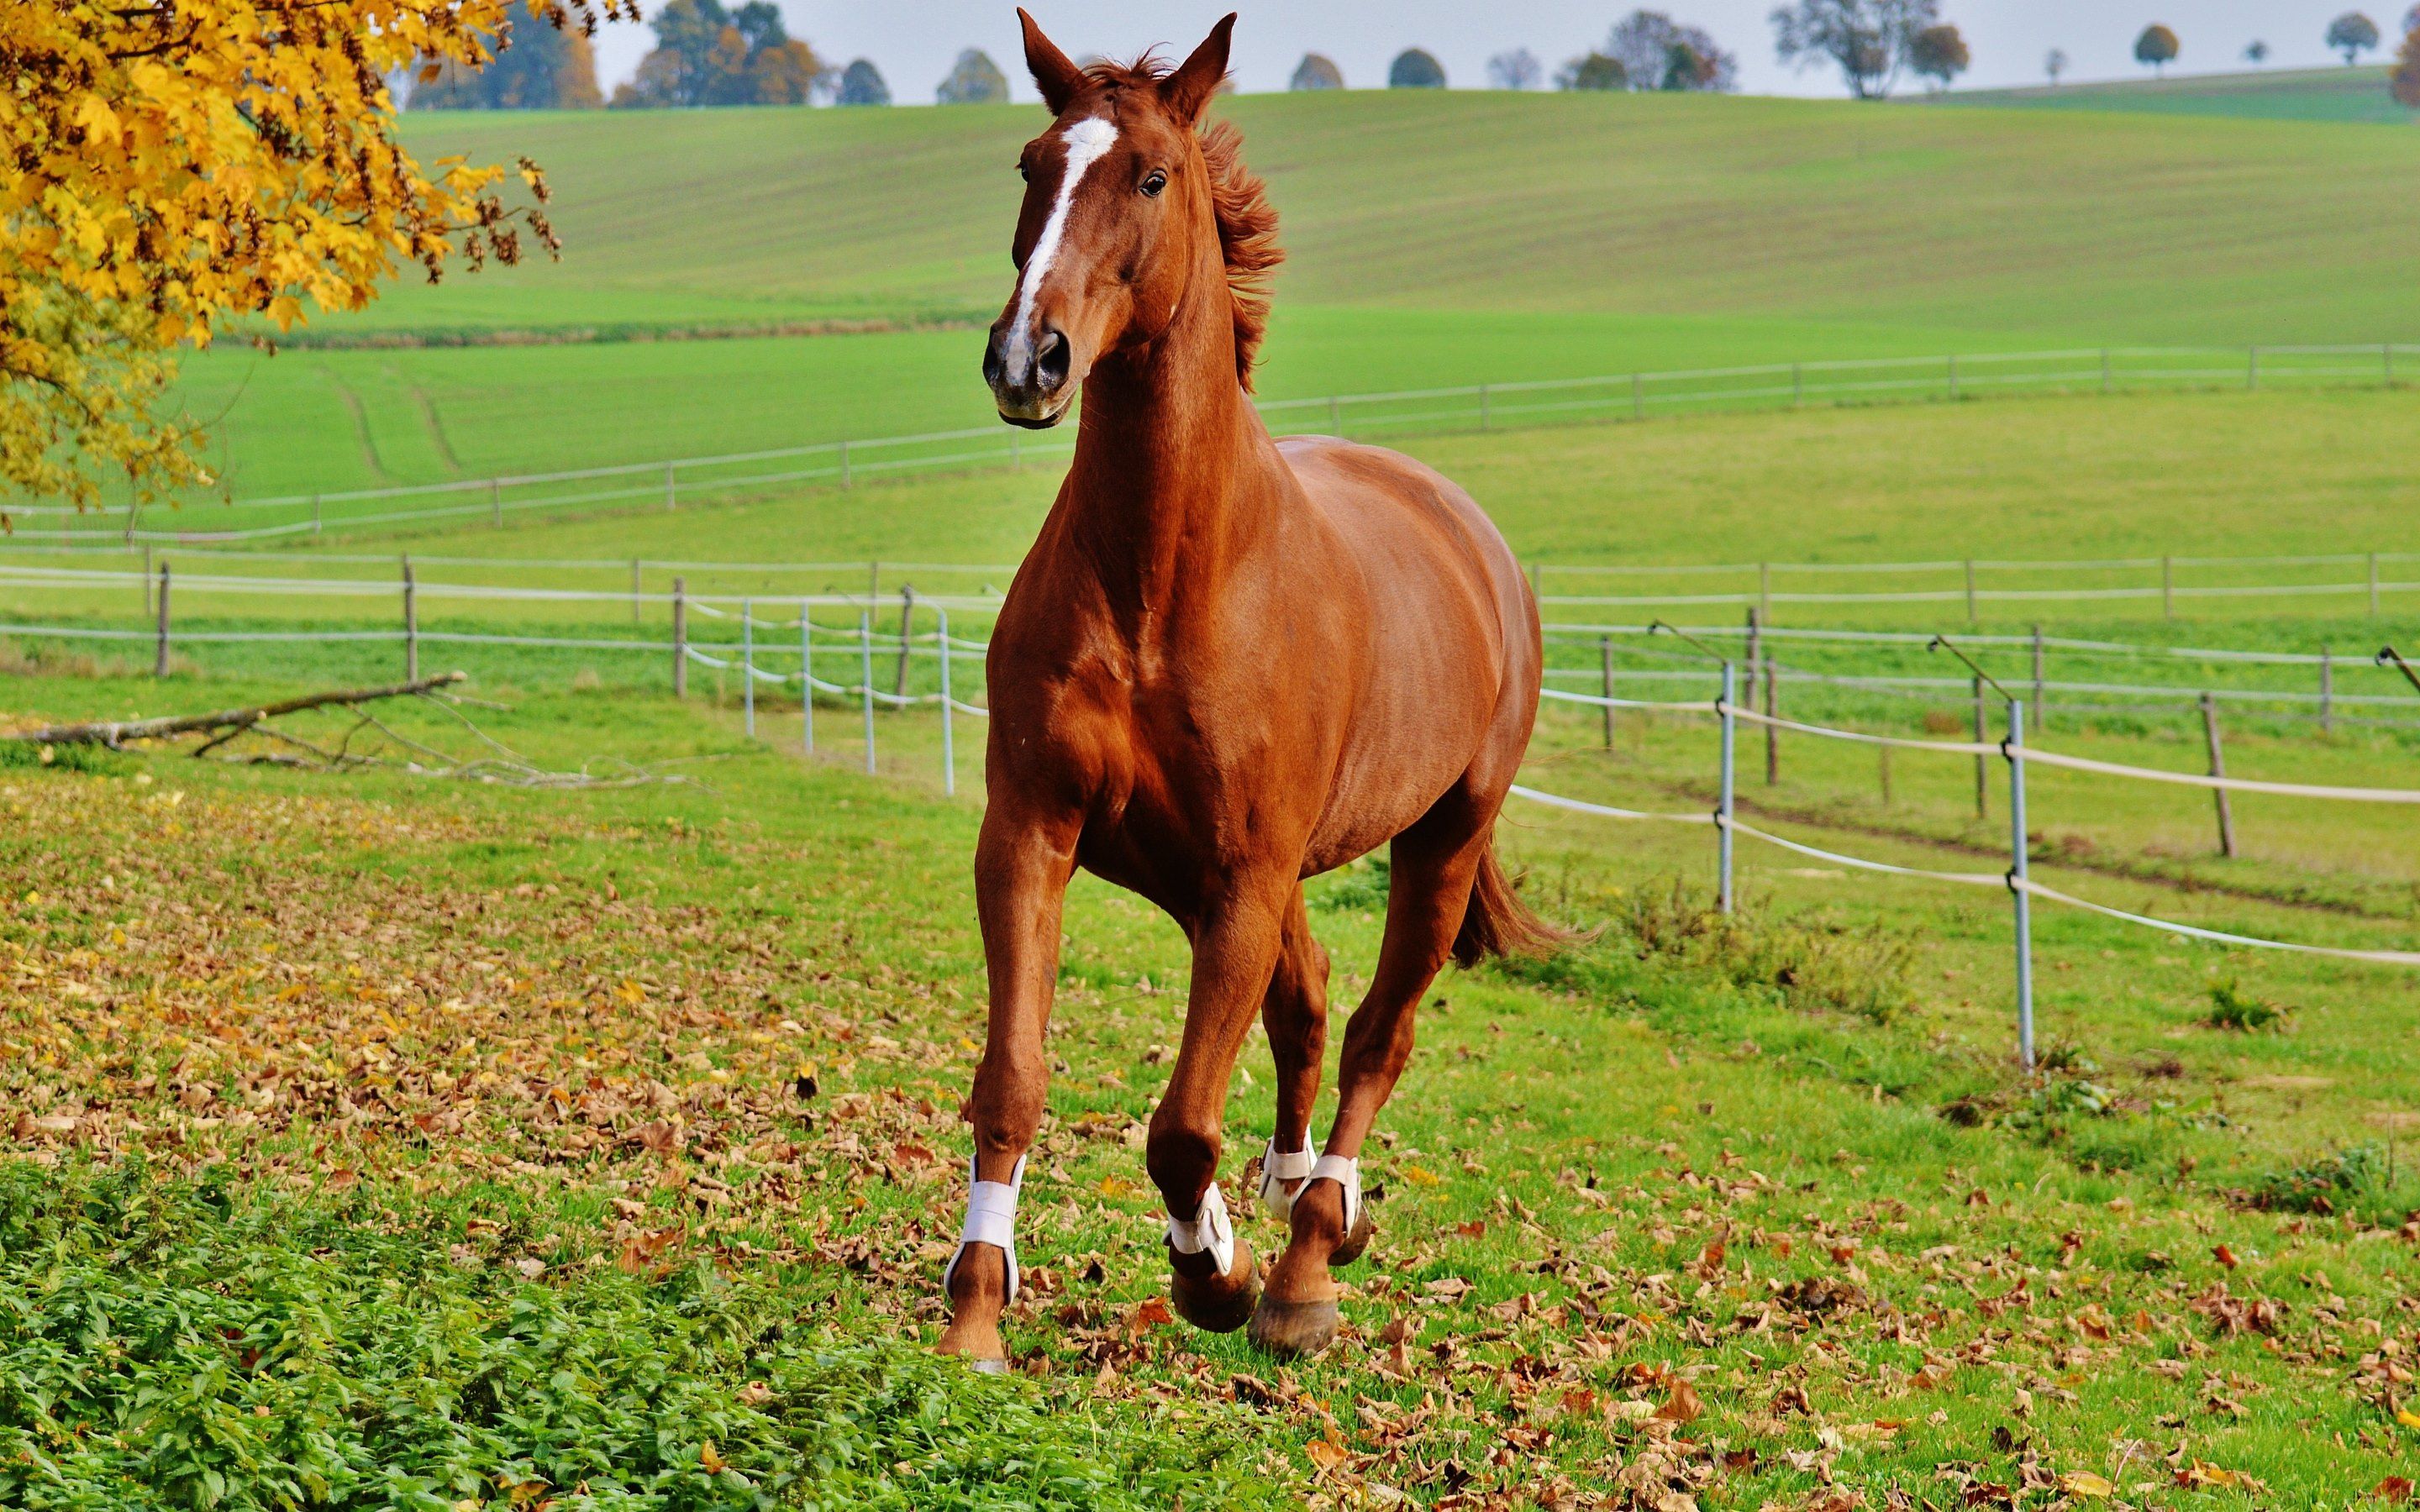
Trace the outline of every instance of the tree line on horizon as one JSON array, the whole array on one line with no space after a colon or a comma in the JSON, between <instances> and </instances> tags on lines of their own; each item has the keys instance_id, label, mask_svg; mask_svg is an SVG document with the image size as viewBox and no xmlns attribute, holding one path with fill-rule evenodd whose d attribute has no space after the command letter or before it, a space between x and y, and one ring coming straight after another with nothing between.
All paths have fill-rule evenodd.
<instances>
[{"instance_id":1,"label":"tree line on horizon","mask_svg":"<svg viewBox=\"0 0 2420 1512\"><path fill-rule=\"evenodd\" d=\"M411 109L666 108L776 104L890 105L891 87L870 58L830 65L806 41L788 36L776 5L763 0L729 7L721 0L667 0L650 23L658 39L632 77L606 98L597 83L592 47L581 32L544 21L526 0L516 0L489 63L477 68L451 59L420 68L409 94ZM1854 99L1882 99L1911 75L1934 91L1947 89L1972 63L1960 28L1941 18L1941 0L1795 0L1769 13L1778 58L1800 69L1835 68ZM1726 93L1737 89L1737 58L1701 28L1642 8L1615 23L1602 44L1566 61L1551 74L1526 46L1497 54L1486 64L1493 88ZM984 51L968 47L934 91L939 104L1003 102L1011 99L1008 76ZM2420 3L2407 13L2390 86L2400 102L2420 111ZM2350 66L2381 44L2381 29L2363 12L2346 11L2330 22L2324 41ZM1447 71L1433 53L1415 45L1395 55L1387 73L1388 88L1447 88ZM2133 56L2163 77L2183 46L2175 29L2155 22L2138 34ZM1305 54L1287 85L1295 91L1347 88L1342 70L1328 55ZM2055 47L2042 65L2054 88L2070 66L2067 53ZM2268 43L2255 39L2242 54L2257 67L2269 57Z\"/></svg>"}]
</instances>

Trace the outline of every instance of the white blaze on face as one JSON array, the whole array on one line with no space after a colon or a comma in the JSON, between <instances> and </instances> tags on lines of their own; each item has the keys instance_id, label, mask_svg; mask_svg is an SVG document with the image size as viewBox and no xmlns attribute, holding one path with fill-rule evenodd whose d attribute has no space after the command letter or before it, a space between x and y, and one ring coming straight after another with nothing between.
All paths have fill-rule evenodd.
<instances>
[{"instance_id":1,"label":"white blaze on face","mask_svg":"<svg viewBox=\"0 0 2420 1512\"><path fill-rule=\"evenodd\" d=\"M1033 359L1032 312L1036 298L1059 250L1076 191L1089 168L1110 149L1118 136L1114 124L1106 117L1089 117L1067 128L1062 138L1065 155L1064 168L1050 214L1022 270L1016 316L1009 332L1005 366L1010 380L1021 382L1029 375Z\"/></svg>"}]
</instances>

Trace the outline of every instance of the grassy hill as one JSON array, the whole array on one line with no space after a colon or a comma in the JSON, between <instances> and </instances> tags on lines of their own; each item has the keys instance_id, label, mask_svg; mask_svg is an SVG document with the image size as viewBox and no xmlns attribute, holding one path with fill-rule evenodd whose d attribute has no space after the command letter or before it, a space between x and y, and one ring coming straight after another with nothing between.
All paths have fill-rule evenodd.
<instances>
[{"instance_id":1,"label":"grassy hill","mask_svg":"<svg viewBox=\"0 0 2420 1512\"><path fill-rule=\"evenodd\" d=\"M1284 217L1289 250L1264 390L1274 396L1749 362L2107 343L2373 341L2420 336L2407 255L2420 229L2420 138L2344 126L2042 112L1887 110L1837 100L1370 92L1237 99L1229 104ZM365 316L318 329L353 334L845 319L923 324L987 321L1007 291L1014 148L1038 123L1032 107L411 117L406 132L423 154L536 155L552 170L565 261L400 287ZM799 339L257 353L229 347L193 363L185 392L196 414L225 417L221 472L240 494L419 482L980 424L988 418L969 330L927 329Z\"/></svg>"},{"instance_id":2,"label":"grassy hill","mask_svg":"<svg viewBox=\"0 0 2420 1512\"><path fill-rule=\"evenodd\" d=\"M2262 119L2410 125L2416 116L2391 96L2384 66L2245 72L2009 89L1961 91L1928 99L1952 105L2130 112Z\"/></svg>"}]
</instances>

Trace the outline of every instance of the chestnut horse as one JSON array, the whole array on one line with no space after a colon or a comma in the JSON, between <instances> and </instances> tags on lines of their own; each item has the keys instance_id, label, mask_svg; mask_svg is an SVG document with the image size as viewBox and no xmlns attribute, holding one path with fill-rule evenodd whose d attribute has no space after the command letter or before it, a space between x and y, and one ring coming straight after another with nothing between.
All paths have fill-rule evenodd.
<instances>
[{"instance_id":1,"label":"chestnut horse","mask_svg":"<svg viewBox=\"0 0 2420 1512\"><path fill-rule=\"evenodd\" d=\"M1338 1326L1331 1266L1357 1257L1369 1239L1357 1156L1412 1051L1414 1007L1444 963L1530 949L1551 935L1519 903L1493 854L1493 825L1529 738L1542 681L1539 616L1513 554L1466 493L1409 457L1329 438L1271 440L1246 393L1267 308L1260 279L1280 257L1260 182L1242 166L1233 127L1199 123L1226 69L1232 15L1178 68L1073 64L1021 10L1027 60L1054 123L1022 151L1025 196L1012 251L1020 278L990 337L983 366L1003 420L1035 429L1057 424L1082 392L1080 431L1070 471L1000 611L989 655L988 798L974 865L989 984L988 1035L968 1109L976 1146L966 1228L943 1279L954 1310L939 1348L1003 1369L1000 1316L1016 1294L1015 1210L1025 1160L1044 1110L1063 892L1078 866L1142 895L1172 916L1190 942L1192 969L1181 1045L1147 1137L1147 1167L1166 1204L1174 1307L1190 1321L1290 1354L1324 1349ZM1317 1158L1308 1142L1326 1041L1327 958L1308 929L1302 882L1384 845L1392 861L1384 940L1369 990L1345 1028L1335 1120ZM1230 1075L1256 1012L1264 1022L1276 1066L1276 1130L1264 1154L1261 1196L1291 1222L1290 1243L1264 1280L1216 1182Z\"/></svg>"}]
</instances>

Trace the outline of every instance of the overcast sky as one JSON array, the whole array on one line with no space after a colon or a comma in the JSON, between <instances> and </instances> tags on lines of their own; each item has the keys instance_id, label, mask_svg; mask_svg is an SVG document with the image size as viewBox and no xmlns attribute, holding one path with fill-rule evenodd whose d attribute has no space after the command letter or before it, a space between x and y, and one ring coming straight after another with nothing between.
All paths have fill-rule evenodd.
<instances>
[{"instance_id":1,"label":"overcast sky","mask_svg":"<svg viewBox=\"0 0 2420 1512\"><path fill-rule=\"evenodd\" d=\"M1406 46L1423 46L1442 60L1452 86L1483 86L1488 57L1524 46L1552 68L1599 40L1630 5L1586 0L1525 0L1496 6L1444 0L1028 0L1042 25L1071 54L1129 54L1156 42L1185 52L1230 8L1241 10L1233 63L1240 86L1249 92L1281 89L1303 53L1316 50L1335 59L1351 87L1381 85L1390 57ZM2057 47L2071 58L2071 80L2130 77L2144 71L2131 60L2133 39L2150 22L2165 23L2180 35L2183 50L2174 71L2223 71L2243 68L2242 50L2256 38L2270 44L2272 68L2318 66L2335 61L2320 40L2330 18L2351 6L2365 6L2384 32L2394 33L2407 0L1944 0L1943 14L1964 32L1975 60L1966 87L2040 83L2043 55ZM1013 0L883 0L879 3L779 0L791 30L835 64L867 56L879 68L899 103L927 103L960 48L982 47L1010 74L1019 100L1034 98L1022 68ZM1774 0L1652 0L1678 20L1703 26L1740 59L1742 87L1754 93L1842 94L1836 72L1785 70L1774 58L1768 15ZM652 41L646 27L611 26L599 39L599 65L607 87L628 75Z\"/></svg>"}]
</instances>

